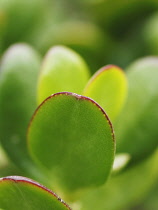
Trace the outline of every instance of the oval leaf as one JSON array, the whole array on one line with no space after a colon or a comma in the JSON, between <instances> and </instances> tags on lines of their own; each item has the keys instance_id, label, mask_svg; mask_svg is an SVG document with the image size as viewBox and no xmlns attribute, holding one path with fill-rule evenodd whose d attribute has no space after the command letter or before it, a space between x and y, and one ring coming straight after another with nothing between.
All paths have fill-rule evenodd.
<instances>
[{"instance_id":1,"label":"oval leaf","mask_svg":"<svg viewBox=\"0 0 158 210\"><path fill-rule=\"evenodd\" d=\"M35 161L40 165L44 166L52 175L54 181L55 179L61 189L72 190L92 186L97 186L104 183L110 172L113 164L115 145L113 137L113 132L111 124L106 114L98 104L89 98L72 93L64 92L52 95L43 102L36 111L32 119L28 132L28 140L30 153Z\"/></svg>"},{"instance_id":2,"label":"oval leaf","mask_svg":"<svg viewBox=\"0 0 158 210\"><path fill-rule=\"evenodd\" d=\"M26 132L29 121L36 107L36 88L38 71L40 66L40 58L34 50L28 46L24 44L17 44L10 47L4 55L1 62L0 71L0 139L2 144L6 151L9 156L16 164L24 169L28 167L30 171L30 164L31 160L28 153L26 143Z\"/></svg>"},{"instance_id":3,"label":"oval leaf","mask_svg":"<svg viewBox=\"0 0 158 210\"><path fill-rule=\"evenodd\" d=\"M64 91L68 91L75 92L79 94L81 93L84 87L87 82L89 77L89 73L88 68L83 59L77 53L70 49L65 47L60 46L56 46L51 49L50 50L47 54L44 60L41 71L39 79L38 88L38 101L41 102L46 98L52 94L58 92Z\"/></svg>"},{"instance_id":4,"label":"oval leaf","mask_svg":"<svg viewBox=\"0 0 158 210\"><path fill-rule=\"evenodd\" d=\"M92 98L102 106L106 111L111 120L113 121L117 116L120 112L124 104L127 93L127 82L126 77L123 71L118 67L113 65L109 65L104 67L94 74L94 75L90 80L85 89L83 93L83 95L85 95Z\"/></svg>"},{"instance_id":5,"label":"oval leaf","mask_svg":"<svg viewBox=\"0 0 158 210\"><path fill-rule=\"evenodd\" d=\"M5 177L0 179L0 208L10 210L41 210L45 209L50 210L54 209L55 210L70 210L70 207L64 202L54 193L50 190L38 183L30 179L24 177L16 176L8 176L10 177Z\"/></svg>"},{"instance_id":6,"label":"oval leaf","mask_svg":"<svg viewBox=\"0 0 158 210\"><path fill-rule=\"evenodd\" d=\"M129 92L127 100L125 107L118 120L115 127L116 131L117 139L117 152L122 153L129 153L131 156L131 160L138 161L145 157L153 152L158 145L158 140L157 142L158 134L157 124L158 120L158 113L157 109L158 101L158 84L157 80L158 76L158 57L149 57L137 61L128 68L127 75L129 83Z\"/></svg>"}]
</instances>

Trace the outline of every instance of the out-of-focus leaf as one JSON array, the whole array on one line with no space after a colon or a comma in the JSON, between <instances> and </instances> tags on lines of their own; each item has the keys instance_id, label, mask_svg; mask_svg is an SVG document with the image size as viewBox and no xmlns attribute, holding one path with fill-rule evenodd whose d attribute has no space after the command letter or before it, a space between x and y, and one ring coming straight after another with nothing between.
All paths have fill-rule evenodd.
<instances>
[{"instance_id":1,"label":"out-of-focus leaf","mask_svg":"<svg viewBox=\"0 0 158 210\"><path fill-rule=\"evenodd\" d=\"M8 159L2 147L1 146L0 144L0 168L1 168L8 164Z\"/></svg>"},{"instance_id":2,"label":"out-of-focus leaf","mask_svg":"<svg viewBox=\"0 0 158 210\"><path fill-rule=\"evenodd\" d=\"M44 53L51 47L49 46L60 45L64 45L74 50L84 57L84 58L90 67L91 72L95 72L98 67L106 62L104 58L109 54L109 50L105 52L105 46L110 49L112 43L111 39L108 35L107 33L103 32L103 30L93 23L92 22L77 20L72 20L72 16L71 15L70 20L65 19L59 23L57 21L53 23L52 21L55 21L56 14L55 13L55 17L51 18L51 22L52 23L44 25L42 28L40 24L40 29L36 31L35 32L30 38L32 38L31 43L36 46L36 48L43 52Z\"/></svg>"},{"instance_id":3,"label":"out-of-focus leaf","mask_svg":"<svg viewBox=\"0 0 158 210\"><path fill-rule=\"evenodd\" d=\"M115 143L113 137L113 132L111 124L105 113L101 107L89 98L72 93L64 92L52 95L43 102L36 111L29 126L28 135L28 139L29 149L33 159L40 165L49 171L54 181L54 186L56 185L67 191L67 193L82 188L102 185L105 181L110 173L114 157Z\"/></svg>"},{"instance_id":4,"label":"out-of-focus leaf","mask_svg":"<svg viewBox=\"0 0 158 210\"><path fill-rule=\"evenodd\" d=\"M115 176L112 176L107 183L103 186L94 190L89 191L83 195L82 199L81 200L78 204L80 206L80 210L97 210L95 209L104 210L106 209L111 210L118 210L127 209L131 206L133 206L140 202L148 193L154 185L157 179L158 175L158 169L157 165L158 159L158 151L156 151L151 157L132 167Z\"/></svg>"},{"instance_id":5,"label":"out-of-focus leaf","mask_svg":"<svg viewBox=\"0 0 158 210\"><path fill-rule=\"evenodd\" d=\"M158 50L158 14L157 12L153 15L148 19L147 19L144 29L143 33L145 41L148 46L150 50L151 55L152 54L156 54L157 56Z\"/></svg>"},{"instance_id":6,"label":"out-of-focus leaf","mask_svg":"<svg viewBox=\"0 0 158 210\"><path fill-rule=\"evenodd\" d=\"M75 52L65 47L60 46L56 46L51 49L46 56L43 63L40 75L38 86L38 101L41 102L50 95L57 92L66 91L74 92L80 94L81 94L82 91L89 78L89 73L88 68L86 64L82 58Z\"/></svg>"},{"instance_id":7,"label":"out-of-focus leaf","mask_svg":"<svg viewBox=\"0 0 158 210\"><path fill-rule=\"evenodd\" d=\"M90 80L85 89L83 93L83 95L85 95L92 98L102 106L106 111L111 120L114 121L117 116L120 112L124 104L127 92L127 82L126 77L122 70L118 67L113 65L108 65L99 70Z\"/></svg>"},{"instance_id":8,"label":"out-of-focus leaf","mask_svg":"<svg viewBox=\"0 0 158 210\"><path fill-rule=\"evenodd\" d=\"M112 33L112 35L116 37L122 39L124 34L120 32L122 31L127 32L131 26L132 28L134 23L135 26L138 22L145 20L144 16L145 14L147 18L154 10L155 12L158 8L158 4L157 0L146 0L142 1L134 0L130 1L120 0L93 0L93 3L91 7L88 6L88 10L86 10L92 14L93 14L93 18L97 18L97 22L98 20L104 27L105 28Z\"/></svg>"},{"instance_id":9,"label":"out-of-focus leaf","mask_svg":"<svg viewBox=\"0 0 158 210\"><path fill-rule=\"evenodd\" d=\"M44 0L33 0L29 1L21 0L1 0L0 3L0 31L2 31L3 35L3 47L5 48L9 46L11 44L18 41L23 41L23 37L27 36L39 23L39 19L41 21L44 14L46 5L46 1Z\"/></svg>"},{"instance_id":10,"label":"out-of-focus leaf","mask_svg":"<svg viewBox=\"0 0 158 210\"><path fill-rule=\"evenodd\" d=\"M158 196L158 179L157 181L153 187L153 188L150 192L143 200L140 204L141 205L143 210L149 210L153 209L151 210L156 210L158 206L158 198L157 200Z\"/></svg>"},{"instance_id":11,"label":"out-of-focus leaf","mask_svg":"<svg viewBox=\"0 0 158 210\"><path fill-rule=\"evenodd\" d=\"M70 210L70 207L64 202L54 193L50 190L38 183L30 179L24 177L16 176L8 176L10 177L5 177L0 179L0 208L10 210L45 210L43 209L52 210Z\"/></svg>"},{"instance_id":12,"label":"out-of-focus leaf","mask_svg":"<svg viewBox=\"0 0 158 210\"><path fill-rule=\"evenodd\" d=\"M43 51L47 50L50 46L55 45L59 43L63 45L72 46L70 47L75 46L79 48L83 48L87 49L96 50L102 48L103 46L104 41L106 38L100 28L90 22L85 22L73 20L68 20L70 21L65 21L52 26L45 28L46 31L47 29L47 33L43 32L43 36L36 37L35 41L38 48L45 50ZM53 40L52 38L53 35Z\"/></svg>"},{"instance_id":13,"label":"out-of-focus leaf","mask_svg":"<svg viewBox=\"0 0 158 210\"><path fill-rule=\"evenodd\" d=\"M37 77L38 71L40 67L40 60L39 56L33 49L28 46L24 44L18 44L14 45L7 50L2 59L0 67L0 140L9 157L14 161L14 163L24 169L28 167L30 171L35 169L31 168L31 161L27 150L26 141L26 132L29 121L36 107L36 93Z\"/></svg>"},{"instance_id":14,"label":"out-of-focus leaf","mask_svg":"<svg viewBox=\"0 0 158 210\"><path fill-rule=\"evenodd\" d=\"M157 109L158 105L158 84L157 80L158 76L158 57L149 57L137 61L130 66L127 70L127 76L129 84L129 92L126 104L115 126L115 128L117 139L117 153L129 153L131 156L131 160L135 161L139 161L143 158L152 153L156 148L158 144L157 137L158 139L158 131L157 127L158 119L158 113Z\"/></svg>"}]
</instances>

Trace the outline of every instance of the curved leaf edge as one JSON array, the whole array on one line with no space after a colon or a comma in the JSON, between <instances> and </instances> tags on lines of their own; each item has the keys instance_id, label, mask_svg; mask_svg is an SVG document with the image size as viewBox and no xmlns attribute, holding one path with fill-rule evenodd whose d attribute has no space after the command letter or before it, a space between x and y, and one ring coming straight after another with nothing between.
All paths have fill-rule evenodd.
<instances>
[{"instance_id":1,"label":"curved leaf edge","mask_svg":"<svg viewBox=\"0 0 158 210\"><path fill-rule=\"evenodd\" d=\"M123 69L118 66L113 64L108 64L110 65L106 65L101 68L97 71L96 72L90 79L85 87L83 91L83 95L85 91L92 82L93 84L94 79L95 80L102 75L105 71L109 71L113 69L114 68L116 69L114 70L120 71L123 75L124 73Z\"/></svg>"},{"instance_id":2,"label":"curved leaf edge","mask_svg":"<svg viewBox=\"0 0 158 210\"><path fill-rule=\"evenodd\" d=\"M28 126L27 133L27 138L28 136L29 130L31 126L32 122L36 115L38 111L43 105L45 103L50 99L57 96L61 95L65 95L74 96L72 97L76 98L76 100L87 100L95 105L102 113L105 117L111 129L111 132L112 138L115 144L115 138L113 126L108 116L104 110L97 102L90 98L85 96L70 92L59 92L54 94L53 94L48 97L38 106L33 115ZM27 139L28 141L28 138Z\"/></svg>"},{"instance_id":3,"label":"curved leaf edge","mask_svg":"<svg viewBox=\"0 0 158 210\"><path fill-rule=\"evenodd\" d=\"M47 188L41 184L29 178L28 178L21 176L6 176L8 177L4 177L0 178L0 182L7 181L16 182L14 183L19 183L21 182L26 184L30 184L41 189L50 194L53 196L66 207L67 207L68 210L73 210L68 206L69 205L64 202L66 201L64 201L55 193L51 190Z\"/></svg>"}]
</instances>

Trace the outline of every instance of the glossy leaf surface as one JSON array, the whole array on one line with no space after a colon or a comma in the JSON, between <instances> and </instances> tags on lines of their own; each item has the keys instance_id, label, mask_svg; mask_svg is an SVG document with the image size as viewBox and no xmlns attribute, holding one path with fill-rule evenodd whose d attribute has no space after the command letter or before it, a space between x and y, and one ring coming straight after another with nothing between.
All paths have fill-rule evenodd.
<instances>
[{"instance_id":1,"label":"glossy leaf surface","mask_svg":"<svg viewBox=\"0 0 158 210\"><path fill-rule=\"evenodd\" d=\"M135 62L127 70L127 75L129 83L129 92L126 104L116 124L115 128L117 139L117 152L128 152L131 156L131 160L138 161L150 154L155 150L158 145L158 131L157 127L158 119L158 113L157 109L158 105L158 84L157 80L158 76L158 57L148 57Z\"/></svg>"},{"instance_id":2,"label":"glossy leaf surface","mask_svg":"<svg viewBox=\"0 0 158 210\"><path fill-rule=\"evenodd\" d=\"M29 164L29 168L31 171L30 164L30 160L27 149L26 142L26 132L29 121L36 107L36 94L37 76L40 64L40 58L33 49L26 45L22 44L17 44L19 45L14 45L7 50L2 59L0 67L0 140L4 148L11 159L19 166L26 168Z\"/></svg>"},{"instance_id":3,"label":"glossy leaf surface","mask_svg":"<svg viewBox=\"0 0 158 210\"><path fill-rule=\"evenodd\" d=\"M38 88L38 102L41 102L46 98L52 94L55 93L63 91L67 91L74 92L80 94L81 94L82 91L89 78L89 73L88 68L86 64L82 58L75 52L65 47L60 46L56 46L49 51L46 56L43 63L39 79Z\"/></svg>"},{"instance_id":4,"label":"glossy leaf surface","mask_svg":"<svg viewBox=\"0 0 158 210\"><path fill-rule=\"evenodd\" d=\"M127 81L124 73L119 67L112 65L108 65L99 70L90 80L85 89L83 93L83 95L90 97L100 104L106 111L111 120L113 121L117 116L120 112L124 104L127 92Z\"/></svg>"},{"instance_id":5,"label":"glossy leaf surface","mask_svg":"<svg viewBox=\"0 0 158 210\"><path fill-rule=\"evenodd\" d=\"M56 183L64 189L73 191L82 188L92 186L98 186L103 184L107 178L110 172L113 163L115 146L113 135L112 127L110 122L102 108L92 100L86 97L72 93L65 92L52 95L43 102L36 111L32 119L28 132L28 141L30 153L35 161L40 165L48 169Z\"/></svg>"},{"instance_id":6,"label":"glossy leaf surface","mask_svg":"<svg viewBox=\"0 0 158 210\"><path fill-rule=\"evenodd\" d=\"M43 209L52 210L66 210L70 209L67 204L62 201L55 193L36 182L27 178L18 176L12 176L8 177L5 177L0 179L0 208L10 210L45 210Z\"/></svg>"}]
</instances>

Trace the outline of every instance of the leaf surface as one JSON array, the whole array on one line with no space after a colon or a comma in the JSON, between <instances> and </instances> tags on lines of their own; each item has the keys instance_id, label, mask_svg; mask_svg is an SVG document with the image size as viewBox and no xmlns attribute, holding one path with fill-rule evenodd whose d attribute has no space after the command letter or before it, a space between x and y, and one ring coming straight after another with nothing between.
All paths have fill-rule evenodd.
<instances>
[{"instance_id":1,"label":"leaf surface","mask_svg":"<svg viewBox=\"0 0 158 210\"><path fill-rule=\"evenodd\" d=\"M127 101L123 110L116 123L115 128L117 139L117 152L121 153L122 152L129 153L131 156L131 161L139 161L141 160L150 154L157 148L158 144L157 137L158 139L158 131L157 127L158 119L158 113L157 109L158 105L158 83L157 79L158 77L158 57L149 57L147 58L141 59L133 63L127 70L127 74L129 85L129 92L128 96Z\"/></svg>"},{"instance_id":2,"label":"leaf surface","mask_svg":"<svg viewBox=\"0 0 158 210\"><path fill-rule=\"evenodd\" d=\"M150 191L157 181L158 173L157 160L158 162L158 151L156 151L156 152L146 159L139 163L133 167L132 167L127 170L125 170L117 175L113 176L110 177L107 183L99 188L93 189L95 190L92 189L83 195L79 203L80 205L80 210L97 210L95 209L103 210L107 209L112 210L117 210L128 209L132 207L130 206L136 206L141 200L147 196Z\"/></svg>"},{"instance_id":3,"label":"leaf surface","mask_svg":"<svg viewBox=\"0 0 158 210\"><path fill-rule=\"evenodd\" d=\"M30 179L24 177L16 176L8 176L10 177L5 177L0 179L0 208L10 210L45 210L43 209L52 210L70 210L70 207L63 201L54 193L50 190L38 183Z\"/></svg>"},{"instance_id":4,"label":"leaf surface","mask_svg":"<svg viewBox=\"0 0 158 210\"><path fill-rule=\"evenodd\" d=\"M28 144L30 152L35 162L49 171L55 181L59 186L63 190L71 191L86 187L103 185L108 176L112 167L114 157L115 143L113 137L113 133L112 126L106 114L98 104L89 98L72 93L64 92L52 95L43 102L36 111L32 119L28 132Z\"/></svg>"},{"instance_id":5,"label":"leaf surface","mask_svg":"<svg viewBox=\"0 0 158 210\"><path fill-rule=\"evenodd\" d=\"M83 59L77 53L70 49L62 46L56 46L49 50L44 60L41 71L38 84L38 101L39 103L49 96L54 93L65 91L75 92L76 93L81 94L82 91L88 80L89 76L89 71L87 66Z\"/></svg>"},{"instance_id":6,"label":"leaf surface","mask_svg":"<svg viewBox=\"0 0 158 210\"><path fill-rule=\"evenodd\" d=\"M2 145L6 151L8 155L15 163L17 165L24 169L28 167L30 171L31 161L27 150L26 141L26 132L29 121L36 107L36 92L37 76L40 65L40 60L39 56L33 49L28 46L24 44L18 44L14 45L7 50L2 59L0 67L0 138Z\"/></svg>"},{"instance_id":7,"label":"leaf surface","mask_svg":"<svg viewBox=\"0 0 158 210\"><path fill-rule=\"evenodd\" d=\"M127 93L127 80L125 75L123 71L118 67L113 65L109 65L102 68L94 74L94 75L89 81L87 85L84 90L83 95L90 97L100 104L106 111L108 115L112 121L115 120L115 119L120 112L124 104Z\"/></svg>"}]
</instances>

